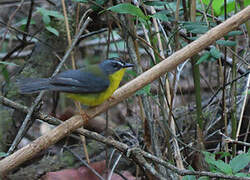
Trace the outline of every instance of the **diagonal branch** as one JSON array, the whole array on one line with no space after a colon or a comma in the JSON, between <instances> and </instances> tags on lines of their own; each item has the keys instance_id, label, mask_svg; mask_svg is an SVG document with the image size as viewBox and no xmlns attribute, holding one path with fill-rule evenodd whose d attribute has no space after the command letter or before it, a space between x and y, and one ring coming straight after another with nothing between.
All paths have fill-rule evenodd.
<instances>
[{"instance_id":1,"label":"diagonal branch","mask_svg":"<svg viewBox=\"0 0 250 180\"><path fill-rule=\"evenodd\" d=\"M182 63L189 58L201 51L205 48L237 27L249 19L250 19L250 6L249 6L219 25L212 29L195 41L186 46L173 54L169 57L153 67L125 85L120 88L115 92L111 101L108 101L94 108L88 109L86 113L87 113L90 118L92 118L97 115L120 102L126 98L130 96L135 92L153 81L158 78L165 73L175 68L178 64ZM60 125L46 134L38 138L34 141L16 152L0 161L0 174L2 175L23 163L29 159L33 158L36 154L52 145L73 131L79 128L84 124L84 120L81 118L71 118Z\"/></svg>"}]
</instances>

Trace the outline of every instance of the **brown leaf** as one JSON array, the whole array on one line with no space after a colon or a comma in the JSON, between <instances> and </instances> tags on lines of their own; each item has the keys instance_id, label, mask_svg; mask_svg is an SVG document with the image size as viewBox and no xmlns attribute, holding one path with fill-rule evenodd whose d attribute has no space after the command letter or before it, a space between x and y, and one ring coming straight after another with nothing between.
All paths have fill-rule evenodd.
<instances>
[{"instance_id":1,"label":"brown leaf","mask_svg":"<svg viewBox=\"0 0 250 180\"><path fill-rule=\"evenodd\" d=\"M46 173L46 175L42 177L42 180L73 180L71 179L78 180L99 180L99 178L88 168L84 166L81 167L77 169L65 169L60 171L54 172L50 172ZM102 175L104 172L106 167L105 165L105 161L99 161L101 162L96 162L89 165L94 169L100 174Z\"/></svg>"},{"instance_id":2,"label":"brown leaf","mask_svg":"<svg viewBox=\"0 0 250 180\"><path fill-rule=\"evenodd\" d=\"M84 166L81 167L77 169L65 169L60 171L54 172L49 172L40 179L45 180L99 180L99 178L88 168ZM106 163L105 160L98 162L96 162L89 165L98 172L101 176L105 177L105 175ZM125 171L121 173L124 176L129 180L133 180L137 179L130 173L131 172ZM111 180L123 180L123 178L117 174L115 172L112 176Z\"/></svg>"}]
</instances>

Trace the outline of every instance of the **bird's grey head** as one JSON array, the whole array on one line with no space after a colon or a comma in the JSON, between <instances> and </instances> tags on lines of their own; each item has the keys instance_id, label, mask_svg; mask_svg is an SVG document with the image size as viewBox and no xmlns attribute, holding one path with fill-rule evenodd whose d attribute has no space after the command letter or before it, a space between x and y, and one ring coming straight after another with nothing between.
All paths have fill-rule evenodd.
<instances>
[{"instance_id":1,"label":"bird's grey head","mask_svg":"<svg viewBox=\"0 0 250 180\"><path fill-rule=\"evenodd\" d=\"M131 67L135 66L133 64L127 63L122 60L119 58L109 58L111 59L107 59L100 63L100 66L103 71L107 74L109 75L114 73L119 70L123 68Z\"/></svg>"}]
</instances>

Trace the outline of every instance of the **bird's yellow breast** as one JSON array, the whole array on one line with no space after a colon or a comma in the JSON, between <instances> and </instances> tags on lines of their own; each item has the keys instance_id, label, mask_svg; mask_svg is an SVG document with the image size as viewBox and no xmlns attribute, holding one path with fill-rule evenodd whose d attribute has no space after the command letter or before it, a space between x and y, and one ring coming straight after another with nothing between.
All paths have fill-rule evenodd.
<instances>
[{"instance_id":1,"label":"bird's yellow breast","mask_svg":"<svg viewBox=\"0 0 250 180\"><path fill-rule=\"evenodd\" d=\"M83 104L89 106L96 106L102 103L110 97L118 87L123 77L125 70L125 68L122 69L116 72L111 75L109 75L109 79L110 83L108 88L105 91L97 93L79 94L67 94L68 97L74 99L72 100L78 101Z\"/></svg>"}]
</instances>

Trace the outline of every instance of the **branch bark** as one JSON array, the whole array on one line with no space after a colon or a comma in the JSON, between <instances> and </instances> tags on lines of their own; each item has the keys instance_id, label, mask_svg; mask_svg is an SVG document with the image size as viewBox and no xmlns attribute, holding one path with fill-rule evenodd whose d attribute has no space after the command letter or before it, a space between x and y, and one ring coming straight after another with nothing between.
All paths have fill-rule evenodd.
<instances>
[{"instance_id":1,"label":"branch bark","mask_svg":"<svg viewBox=\"0 0 250 180\"><path fill-rule=\"evenodd\" d=\"M175 68L178 64L182 63L186 60L199 52L240 25L246 21L250 19L250 5L243 10L238 13L219 25L212 29L195 41L186 46L173 54L169 57L134 79L120 88L115 92L111 101L108 101L94 108L88 109L86 112L90 118L92 118L104 111L120 102L126 98L130 96L135 92L153 81L158 78L165 73L170 71ZM54 144L62 138L80 127L84 124L84 120L80 118L71 118L49 132L47 134L40 137L28 145L20 149L14 153L0 161L0 174L2 175L17 167L29 159L33 158L36 154Z\"/></svg>"}]
</instances>

